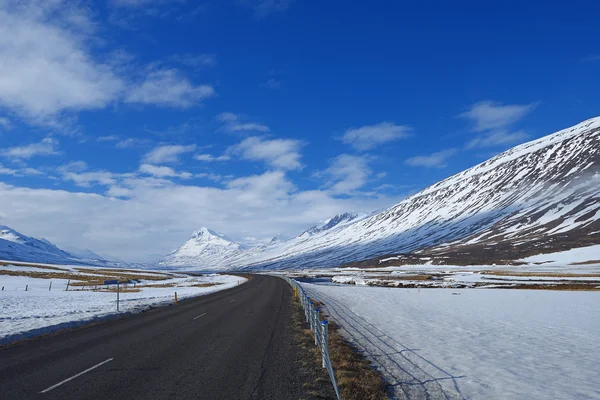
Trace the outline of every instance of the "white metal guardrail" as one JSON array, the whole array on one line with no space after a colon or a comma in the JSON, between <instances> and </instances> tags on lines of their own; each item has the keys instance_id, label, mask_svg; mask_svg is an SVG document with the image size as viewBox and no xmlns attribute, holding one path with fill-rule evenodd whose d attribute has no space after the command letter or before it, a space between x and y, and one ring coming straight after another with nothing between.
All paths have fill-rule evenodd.
<instances>
[{"instance_id":1,"label":"white metal guardrail","mask_svg":"<svg viewBox=\"0 0 600 400\"><path fill-rule=\"evenodd\" d=\"M328 342L328 320L320 320L320 309L315 306L313 302L298 282L290 278L284 277L285 280L291 285L294 290L295 295L299 298L305 313L307 323L309 323L315 338L315 345L320 347L322 358L322 367L327 369L331 381L337 398L339 400L341 399L329 353Z\"/></svg>"}]
</instances>

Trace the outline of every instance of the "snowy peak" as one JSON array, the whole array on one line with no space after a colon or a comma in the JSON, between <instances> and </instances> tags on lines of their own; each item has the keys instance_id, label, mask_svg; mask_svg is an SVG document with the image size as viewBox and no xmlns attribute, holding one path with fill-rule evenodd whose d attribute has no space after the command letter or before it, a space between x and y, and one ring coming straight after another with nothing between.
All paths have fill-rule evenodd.
<instances>
[{"instance_id":1,"label":"snowy peak","mask_svg":"<svg viewBox=\"0 0 600 400\"><path fill-rule=\"evenodd\" d=\"M1 239L9 241L16 243L21 243L25 242L25 236L24 236L10 228L6 226L2 225L1 227L0 225L0 239Z\"/></svg>"},{"instance_id":2,"label":"snowy peak","mask_svg":"<svg viewBox=\"0 0 600 400\"><path fill-rule=\"evenodd\" d=\"M183 245L172 252L161 261L160 260L159 265L167 267L182 267L199 266L207 269L216 268L215 261L225 258L229 255L237 253L243 250L243 246L227 237L226 235L218 233L206 227L203 227L193 233L189 240Z\"/></svg>"},{"instance_id":3,"label":"snowy peak","mask_svg":"<svg viewBox=\"0 0 600 400\"><path fill-rule=\"evenodd\" d=\"M345 225L351 222L354 222L367 216L369 214L360 214L349 212L345 212L347 213L338 214L331 218L323 221L321 221L317 224L311 227L301 234L300 237L305 237L310 236L324 232L336 227Z\"/></svg>"},{"instance_id":4,"label":"snowy peak","mask_svg":"<svg viewBox=\"0 0 600 400\"><path fill-rule=\"evenodd\" d=\"M190 239L195 241L199 243L205 242L220 243L224 244L235 243L233 240L229 239L226 235L218 233L203 226L200 230L194 231Z\"/></svg>"},{"instance_id":5,"label":"snowy peak","mask_svg":"<svg viewBox=\"0 0 600 400\"><path fill-rule=\"evenodd\" d=\"M281 236L283 235L279 234L274 237L273 237L269 243L269 245L271 245L282 242Z\"/></svg>"}]
</instances>

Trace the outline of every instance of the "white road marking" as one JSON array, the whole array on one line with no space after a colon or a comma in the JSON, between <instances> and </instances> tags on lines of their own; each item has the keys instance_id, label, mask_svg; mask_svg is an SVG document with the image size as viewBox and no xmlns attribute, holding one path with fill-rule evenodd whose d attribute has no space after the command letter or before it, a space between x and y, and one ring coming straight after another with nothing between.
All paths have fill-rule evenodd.
<instances>
[{"instance_id":1,"label":"white road marking","mask_svg":"<svg viewBox=\"0 0 600 400\"><path fill-rule=\"evenodd\" d=\"M50 391L76 378L97 368L113 360L113 358L110 358L98 364L79 373L56 384L38 393L40 393L40 394L49 392Z\"/></svg>"},{"instance_id":2,"label":"white road marking","mask_svg":"<svg viewBox=\"0 0 600 400\"><path fill-rule=\"evenodd\" d=\"M208 313L204 313L202 314L197 316L192 319L195 320L201 317L202 317Z\"/></svg>"},{"instance_id":3,"label":"white road marking","mask_svg":"<svg viewBox=\"0 0 600 400\"><path fill-rule=\"evenodd\" d=\"M231 303L235 301L235 299L233 299L228 303Z\"/></svg>"}]
</instances>

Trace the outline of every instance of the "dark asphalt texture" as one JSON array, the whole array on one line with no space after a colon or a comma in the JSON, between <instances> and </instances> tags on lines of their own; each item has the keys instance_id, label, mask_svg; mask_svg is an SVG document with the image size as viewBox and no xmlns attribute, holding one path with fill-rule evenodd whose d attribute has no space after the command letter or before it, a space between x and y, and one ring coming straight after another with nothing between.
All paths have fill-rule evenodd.
<instances>
[{"instance_id":1,"label":"dark asphalt texture","mask_svg":"<svg viewBox=\"0 0 600 400\"><path fill-rule=\"evenodd\" d=\"M295 360L298 356L291 319L292 293L287 283L277 277L255 276L250 281L237 287L212 294L183 301L176 305L153 309L143 313L103 322L82 328L32 340L0 350L0 399L124 399L128 400L141 399L291 399L306 398L305 383L298 379ZM46 393L39 392L111 358L112 360Z\"/></svg>"}]
</instances>

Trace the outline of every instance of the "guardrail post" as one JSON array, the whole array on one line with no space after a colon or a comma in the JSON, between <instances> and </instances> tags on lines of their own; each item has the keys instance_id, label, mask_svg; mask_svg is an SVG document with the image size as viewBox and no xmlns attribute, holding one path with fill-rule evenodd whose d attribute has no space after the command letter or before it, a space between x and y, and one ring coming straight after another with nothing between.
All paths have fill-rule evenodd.
<instances>
[{"instance_id":1,"label":"guardrail post","mask_svg":"<svg viewBox=\"0 0 600 400\"><path fill-rule=\"evenodd\" d=\"M329 354L328 349L328 321L324 319L321 323L322 351L322 367L325 368L327 367L326 362L326 355L328 355Z\"/></svg>"},{"instance_id":2,"label":"guardrail post","mask_svg":"<svg viewBox=\"0 0 600 400\"><path fill-rule=\"evenodd\" d=\"M315 337L315 345L318 345L318 338L320 333L319 330L319 308L315 307L313 311L313 320L314 328L313 332Z\"/></svg>"}]
</instances>

